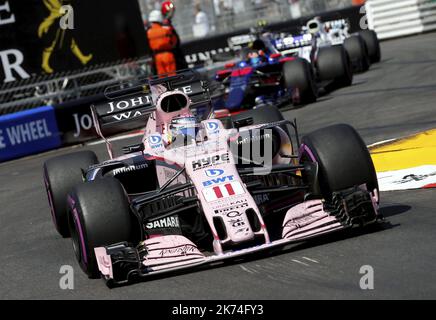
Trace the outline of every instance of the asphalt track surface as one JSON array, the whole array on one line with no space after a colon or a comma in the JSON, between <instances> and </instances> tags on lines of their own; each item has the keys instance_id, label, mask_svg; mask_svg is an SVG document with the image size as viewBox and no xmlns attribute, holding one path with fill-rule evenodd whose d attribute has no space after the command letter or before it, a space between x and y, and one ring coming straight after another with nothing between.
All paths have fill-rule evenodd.
<instances>
[{"instance_id":1,"label":"asphalt track surface","mask_svg":"<svg viewBox=\"0 0 436 320\"><path fill-rule=\"evenodd\" d=\"M42 163L51 156L71 152L70 148L0 165L0 256L2 260L0 268L0 299L243 299L297 299L318 298L322 299L421 298L436 298L436 190L423 190L382 193L381 210L387 219L384 224L360 232L344 233L294 247L284 252L255 257L247 261L180 275L158 279L109 290L101 280L88 280L81 271L75 261L70 241L59 238L52 225L42 179ZM285 112L286 117L299 119L301 134L334 123L349 123L356 127L368 144L383 140L404 136L431 128L436 128L436 33L382 42L383 61L364 74L356 76L353 86L325 96L317 103ZM59 286L61 265L74 266L74 290L61 290ZM361 290L359 269L366 264L374 268L374 290ZM104 160L104 147L99 145L90 147Z\"/></svg>"}]
</instances>

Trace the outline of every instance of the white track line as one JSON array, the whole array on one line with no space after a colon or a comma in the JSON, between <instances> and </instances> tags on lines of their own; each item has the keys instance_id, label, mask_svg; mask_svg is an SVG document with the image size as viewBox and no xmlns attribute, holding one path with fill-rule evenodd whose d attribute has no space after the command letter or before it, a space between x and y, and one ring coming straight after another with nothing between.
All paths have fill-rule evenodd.
<instances>
[{"instance_id":1,"label":"white track line","mask_svg":"<svg viewBox=\"0 0 436 320\"><path fill-rule=\"evenodd\" d=\"M381 145L388 143L393 142L400 139L395 138L393 139L390 139L378 142L375 143L368 146L367 147L367 148L371 148Z\"/></svg>"},{"instance_id":2,"label":"white track line","mask_svg":"<svg viewBox=\"0 0 436 320\"><path fill-rule=\"evenodd\" d=\"M253 274L253 272L247 268L242 265L240 265L241 269L242 269L247 272L251 274Z\"/></svg>"},{"instance_id":3,"label":"white track line","mask_svg":"<svg viewBox=\"0 0 436 320\"><path fill-rule=\"evenodd\" d=\"M319 261L306 257L303 257L301 258L311 262L319 264Z\"/></svg>"},{"instance_id":4,"label":"white track line","mask_svg":"<svg viewBox=\"0 0 436 320\"><path fill-rule=\"evenodd\" d=\"M292 259L292 261L303 265L306 266L310 266L310 265L295 259Z\"/></svg>"}]
</instances>

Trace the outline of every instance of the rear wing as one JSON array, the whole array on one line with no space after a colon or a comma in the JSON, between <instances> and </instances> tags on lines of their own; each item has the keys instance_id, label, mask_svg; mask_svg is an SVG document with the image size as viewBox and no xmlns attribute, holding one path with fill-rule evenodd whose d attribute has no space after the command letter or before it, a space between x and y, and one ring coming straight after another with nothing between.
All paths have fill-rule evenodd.
<instances>
[{"instance_id":1,"label":"rear wing","mask_svg":"<svg viewBox=\"0 0 436 320\"><path fill-rule=\"evenodd\" d=\"M324 21L324 27L328 33L328 30L333 29L344 29L349 30L350 28L350 23L348 19L337 19L333 20L330 20Z\"/></svg>"},{"instance_id":2,"label":"rear wing","mask_svg":"<svg viewBox=\"0 0 436 320\"><path fill-rule=\"evenodd\" d=\"M305 33L296 35L286 34L282 34L280 38L275 39L274 44L274 46L279 52L284 54L288 50L304 47L312 45L312 41L313 37L310 33Z\"/></svg>"},{"instance_id":3,"label":"rear wing","mask_svg":"<svg viewBox=\"0 0 436 320\"><path fill-rule=\"evenodd\" d=\"M168 75L163 75L158 77L140 78L133 82L128 82L106 88L104 95L107 100L103 103L95 105L91 105L91 112L95 128L97 133L106 143L110 157L113 158L113 150L111 145L105 136L142 127L145 127L149 115L156 110L156 107L151 94L151 87L157 85L164 85L169 91L178 90L183 91L192 101L191 106L193 113L199 116L209 115L211 102L208 84L206 81L201 80L200 75L192 70L184 70ZM201 111L201 115L200 113L194 111Z\"/></svg>"},{"instance_id":4,"label":"rear wing","mask_svg":"<svg viewBox=\"0 0 436 320\"><path fill-rule=\"evenodd\" d=\"M234 36L228 39L228 44L229 48L233 51L239 51L240 49L248 47L250 43L254 42L255 41L257 37L255 35L251 34L242 34L244 35L240 35Z\"/></svg>"}]
</instances>

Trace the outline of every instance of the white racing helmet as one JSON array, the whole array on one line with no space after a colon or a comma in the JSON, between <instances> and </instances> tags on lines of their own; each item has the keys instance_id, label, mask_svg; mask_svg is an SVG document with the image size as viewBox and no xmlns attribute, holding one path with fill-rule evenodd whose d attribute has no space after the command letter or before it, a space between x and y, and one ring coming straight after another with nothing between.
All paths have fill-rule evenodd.
<instances>
[{"instance_id":1,"label":"white racing helmet","mask_svg":"<svg viewBox=\"0 0 436 320\"><path fill-rule=\"evenodd\" d=\"M306 26L309 33L314 34L315 34L321 31L322 23L319 17L316 17L311 20L307 22Z\"/></svg>"}]
</instances>

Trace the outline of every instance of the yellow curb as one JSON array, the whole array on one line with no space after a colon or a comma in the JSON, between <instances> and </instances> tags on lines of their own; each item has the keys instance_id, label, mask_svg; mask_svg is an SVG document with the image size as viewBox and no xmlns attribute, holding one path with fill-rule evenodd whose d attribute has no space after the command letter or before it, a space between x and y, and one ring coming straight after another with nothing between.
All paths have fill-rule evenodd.
<instances>
[{"instance_id":1,"label":"yellow curb","mask_svg":"<svg viewBox=\"0 0 436 320\"><path fill-rule=\"evenodd\" d=\"M419 133L419 134L382 145L370 148L371 155L377 172L393 171L426 165L436 165L436 129L420 133Z\"/></svg>"}]
</instances>

